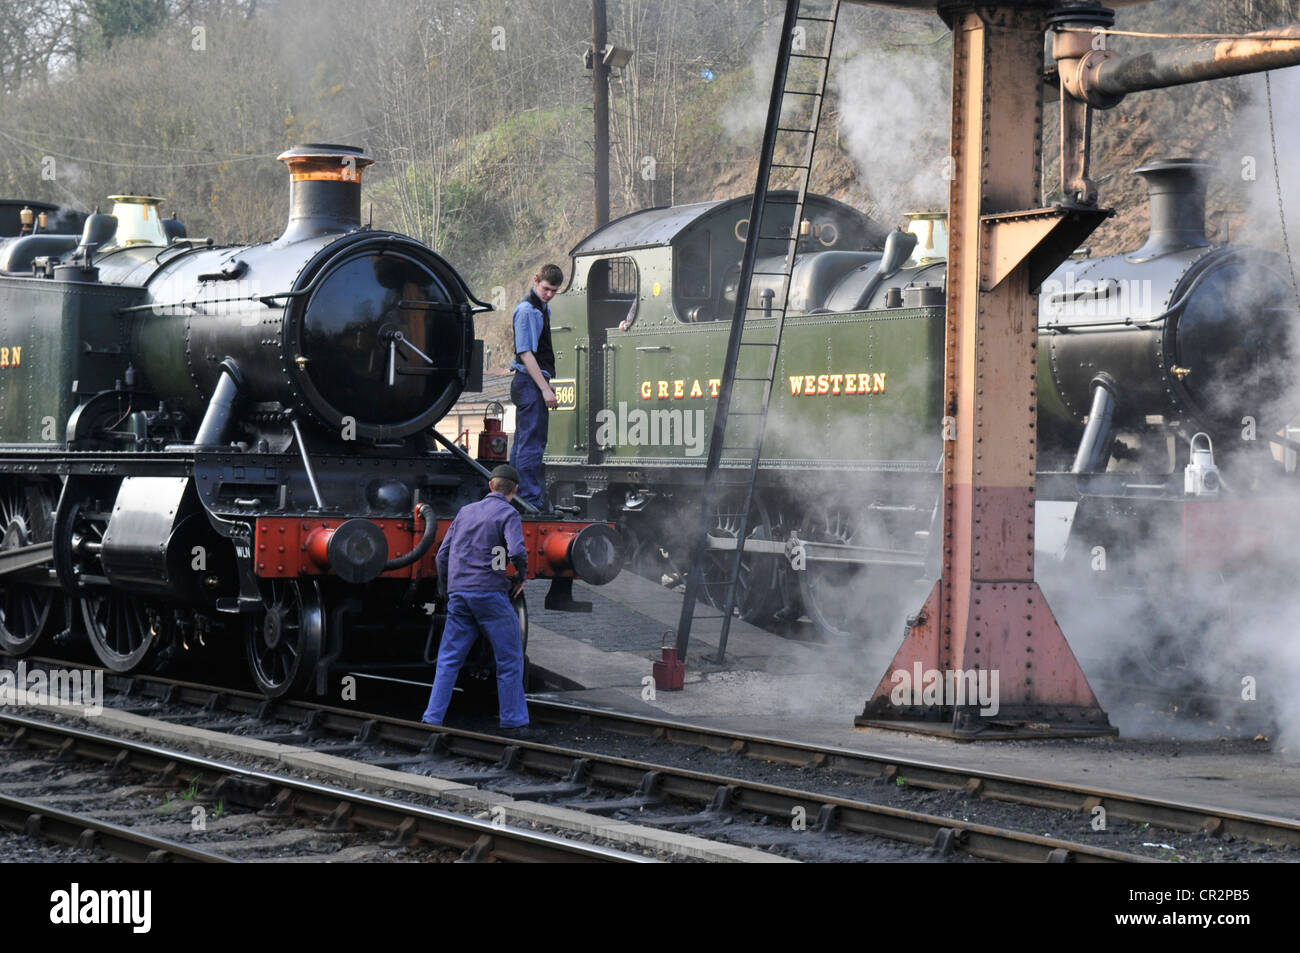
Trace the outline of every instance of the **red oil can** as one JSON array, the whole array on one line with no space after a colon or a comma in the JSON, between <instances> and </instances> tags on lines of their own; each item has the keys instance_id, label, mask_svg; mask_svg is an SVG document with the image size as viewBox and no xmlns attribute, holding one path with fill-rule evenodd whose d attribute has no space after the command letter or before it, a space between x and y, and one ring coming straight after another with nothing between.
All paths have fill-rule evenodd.
<instances>
[{"instance_id":1,"label":"red oil can","mask_svg":"<svg viewBox=\"0 0 1300 953\"><path fill-rule=\"evenodd\" d=\"M662 660L653 662L653 674L656 690L663 691L679 691L683 689L684 681L685 664L677 658L677 646L667 644L669 640L674 638L673 633L666 631L661 642Z\"/></svg>"}]
</instances>

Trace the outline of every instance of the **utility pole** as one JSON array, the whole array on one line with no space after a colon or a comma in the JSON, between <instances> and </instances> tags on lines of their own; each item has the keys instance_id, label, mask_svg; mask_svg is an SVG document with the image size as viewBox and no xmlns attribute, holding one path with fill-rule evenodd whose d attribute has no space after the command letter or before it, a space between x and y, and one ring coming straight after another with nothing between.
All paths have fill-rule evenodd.
<instances>
[{"instance_id":1,"label":"utility pole","mask_svg":"<svg viewBox=\"0 0 1300 953\"><path fill-rule=\"evenodd\" d=\"M592 69L594 93L595 155L595 196L594 201L595 227L599 228L609 222L609 84L610 66L604 61L603 52L607 45L606 0L593 0Z\"/></svg>"}]
</instances>

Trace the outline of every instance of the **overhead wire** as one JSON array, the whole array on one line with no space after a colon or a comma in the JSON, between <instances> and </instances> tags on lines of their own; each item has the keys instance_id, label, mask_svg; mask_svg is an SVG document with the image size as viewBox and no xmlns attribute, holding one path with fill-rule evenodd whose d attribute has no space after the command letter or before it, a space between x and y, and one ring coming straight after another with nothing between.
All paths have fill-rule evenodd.
<instances>
[{"instance_id":1,"label":"overhead wire","mask_svg":"<svg viewBox=\"0 0 1300 953\"><path fill-rule=\"evenodd\" d=\"M12 135L0 128L0 136L9 141L31 152L63 159L73 162L119 168L150 170L169 169L207 168L237 162L266 158L266 154L253 154L231 158L201 162L175 163L145 163L123 162L80 156L43 148L37 144L26 141Z\"/></svg>"},{"instance_id":2,"label":"overhead wire","mask_svg":"<svg viewBox=\"0 0 1300 953\"><path fill-rule=\"evenodd\" d=\"M44 136L54 139L89 143L99 145L109 145L127 148L158 150L158 143L138 143L101 139L96 137L76 136L53 132L45 129L38 130L22 129L0 125L0 129L17 136ZM179 146L168 146L167 148L173 151L207 155L220 155L234 157L249 155L251 153L219 153L213 149L197 149Z\"/></svg>"}]
</instances>

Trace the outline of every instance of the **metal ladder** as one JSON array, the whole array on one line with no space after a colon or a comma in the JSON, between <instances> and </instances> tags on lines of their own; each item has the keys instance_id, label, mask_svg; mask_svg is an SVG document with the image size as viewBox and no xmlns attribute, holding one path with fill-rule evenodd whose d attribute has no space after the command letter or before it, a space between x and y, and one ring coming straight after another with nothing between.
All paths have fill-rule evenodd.
<instances>
[{"instance_id":1,"label":"metal ladder","mask_svg":"<svg viewBox=\"0 0 1300 953\"><path fill-rule=\"evenodd\" d=\"M678 659L685 660L693 628L701 635L717 635L717 661L723 661L736 602L755 486L789 299L790 279L800 235L840 0L787 0L737 291L706 464L698 534L690 553L689 571L676 637ZM697 612L707 567L716 566L723 552L724 582L711 582L708 590L715 612ZM750 292L754 276L777 278L775 295L759 307L750 306ZM715 518L737 528L734 550L711 545L709 530ZM755 271L761 245L770 257L785 249L781 271ZM769 198L774 178L796 177L793 198ZM745 460L743 468L735 463L738 456Z\"/></svg>"}]
</instances>

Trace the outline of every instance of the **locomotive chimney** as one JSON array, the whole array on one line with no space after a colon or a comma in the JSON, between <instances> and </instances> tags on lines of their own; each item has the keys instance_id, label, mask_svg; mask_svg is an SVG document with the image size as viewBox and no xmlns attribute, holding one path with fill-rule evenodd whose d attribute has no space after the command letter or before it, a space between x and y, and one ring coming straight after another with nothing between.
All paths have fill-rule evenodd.
<instances>
[{"instance_id":1,"label":"locomotive chimney","mask_svg":"<svg viewBox=\"0 0 1300 953\"><path fill-rule=\"evenodd\" d=\"M1135 174L1142 175L1148 184L1150 209L1150 230L1147 242L1142 248L1128 256L1128 261L1137 262L1153 259L1172 252L1210 245L1205 233L1206 180L1211 164L1189 159L1175 159L1145 165L1135 170Z\"/></svg>"},{"instance_id":2,"label":"locomotive chimney","mask_svg":"<svg viewBox=\"0 0 1300 953\"><path fill-rule=\"evenodd\" d=\"M278 160L284 162L291 173L289 226L275 244L285 244L329 233L351 231L361 226L360 182L362 170L374 162L362 150L349 146L314 143L308 143L289 149L278 156Z\"/></svg>"}]
</instances>

